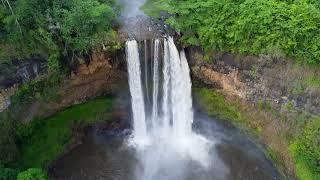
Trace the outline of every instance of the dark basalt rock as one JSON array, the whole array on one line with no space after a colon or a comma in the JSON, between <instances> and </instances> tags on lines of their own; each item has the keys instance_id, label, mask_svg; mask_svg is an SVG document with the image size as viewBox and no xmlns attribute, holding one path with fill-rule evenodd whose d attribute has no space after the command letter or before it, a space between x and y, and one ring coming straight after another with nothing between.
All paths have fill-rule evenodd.
<instances>
[{"instance_id":1,"label":"dark basalt rock","mask_svg":"<svg viewBox=\"0 0 320 180\"><path fill-rule=\"evenodd\" d=\"M47 69L46 59L41 57L36 56L31 58L23 60L13 60L12 62L8 63L1 63L0 66L0 89L6 89L16 84L19 84L34 78L39 75L44 73L48 70Z\"/></svg>"}]
</instances>

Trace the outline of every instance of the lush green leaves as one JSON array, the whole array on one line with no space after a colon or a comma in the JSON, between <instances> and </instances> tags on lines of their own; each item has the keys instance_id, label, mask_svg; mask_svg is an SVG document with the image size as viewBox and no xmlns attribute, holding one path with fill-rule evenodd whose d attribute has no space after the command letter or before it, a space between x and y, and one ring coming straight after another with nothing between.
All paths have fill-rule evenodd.
<instances>
[{"instance_id":1,"label":"lush green leaves","mask_svg":"<svg viewBox=\"0 0 320 180\"><path fill-rule=\"evenodd\" d=\"M0 162L0 179L3 180L16 180L16 179L18 172L17 170L4 167Z\"/></svg>"},{"instance_id":2,"label":"lush green leaves","mask_svg":"<svg viewBox=\"0 0 320 180\"><path fill-rule=\"evenodd\" d=\"M17 179L18 180L45 180L47 179L45 173L40 169L35 168L31 168L18 174Z\"/></svg>"},{"instance_id":3,"label":"lush green leaves","mask_svg":"<svg viewBox=\"0 0 320 180\"><path fill-rule=\"evenodd\" d=\"M96 34L106 31L111 31L111 25L110 23L115 17L114 13L112 8L106 4L102 4L98 1L92 0L72 0L71 3L70 9L64 9L60 7L55 9L55 14L58 18L58 22L60 22L62 36L65 41L66 45L72 47L72 50L82 52L86 51L96 44L101 43L97 40L101 40L101 38L96 36Z\"/></svg>"},{"instance_id":4,"label":"lush green leaves","mask_svg":"<svg viewBox=\"0 0 320 180\"><path fill-rule=\"evenodd\" d=\"M297 61L315 64L320 63L320 10L317 4L320 1L306 0L302 1L256 0L159 0L155 3L159 9L166 11L172 15L166 22L173 26L177 31L182 33L182 39L186 44L193 45L200 45L209 50L229 51L238 53L263 54L275 54L282 53L289 57L294 57Z\"/></svg>"},{"instance_id":5,"label":"lush green leaves","mask_svg":"<svg viewBox=\"0 0 320 180\"><path fill-rule=\"evenodd\" d=\"M52 0L17 0L12 2L10 7L6 3L0 5L0 46L4 45L12 50L4 50L1 55L5 58L4 52L11 58L23 58L37 54L45 57L49 57L51 71L61 67L60 59L72 59L73 56L86 54L93 48L110 45L104 43L115 37L101 36L100 35L112 34L112 24L116 17L117 10L113 0L72 0L68 1ZM10 8L12 7L12 12Z\"/></svg>"}]
</instances>

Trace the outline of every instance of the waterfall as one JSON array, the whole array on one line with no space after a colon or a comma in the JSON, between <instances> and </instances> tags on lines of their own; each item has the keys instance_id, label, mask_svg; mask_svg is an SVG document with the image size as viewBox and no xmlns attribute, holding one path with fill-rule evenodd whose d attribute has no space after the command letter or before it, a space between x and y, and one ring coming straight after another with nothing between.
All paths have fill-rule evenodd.
<instances>
[{"instance_id":1,"label":"waterfall","mask_svg":"<svg viewBox=\"0 0 320 180\"><path fill-rule=\"evenodd\" d=\"M140 140L146 137L147 137L147 131L145 113L144 98L142 88L141 77L140 62L139 57L138 46L137 42L133 40L134 41L129 41L126 43L127 65L128 63L129 84L131 95L132 110L133 114L134 126L133 124L134 129L134 133L133 137L137 140Z\"/></svg>"},{"instance_id":2,"label":"waterfall","mask_svg":"<svg viewBox=\"0 0 320 180\"><path fill-rule=\"evenodd\" d=\"M154 58L153 77L153 97L152 114L152 125L154 130L158 125L157 123L158 113L158 97L159 79L159 50L160 40L156 39L158 40L155 40L155 44L154 49L155 50L154 54Z\"/></svg>"},{"instance_id":3,"label":"waterfall","mask_svg":"<svg viewBox=\"0 0 320 180\"><path fill-rule=\"evenodd\" d=\"M170 105L169 98L169 93L170 77L169 72L170 74L170 67L169 62L170 64L170 58L168 41L166 39L164 42L164 49L163 68L163 92L162 111L162 126L163 134L167 134L170 132L168 132L170 125L170 114L169 109Z\"/></svg>"},{"instance_id":4,"label":"waterfall","mask_svg":"<svg viewBox=\"0 0 320 180\"><path fill-rule=\"evenodd\" d=\"M183 100L184 107L183 108L184 112L182 112L184 115L183 119L184 118L186 123L186 127L185 128L186 132L184 133L188 133L190 134L192 130L193 118L192 98L192 84L191 80L189 67L186 56L184 51L181 51L180 53L181 63L182 73L181 71L182 77L183 86L182 84L181 88L183 88L183 93L184 94L180 95Z\"/></svg>"},{"instance_id":5,"label":"waterfall","mask_svg":"<svg viewBox=\"0 0 320 180\"><path fill-rule=\"evenodd\" d=\"M201 136L192 131L193 117L191 83L190 72L186 56L184 50L179 52L172 37L163 40L163 47L159 39L152 41L151 52L153 59L153 78L148 78L153 80L152 105L151 118L146 118L146 114L144 104L143 88L141 81L140 63L137 42L133 40L127 42L127 55L130 91L132 99L132 107L134 127L133 137L131 141L137 151L137 157L141 165L141 169L137 170L139 173L138 179L148 180L161 179L177 179L178 171L173 174L170 164L191 160L199 163L204 167L209 166L208 157L208 153L211 143ZM158 174L167 174L173 177L162 177ZM162 67L162 71L158 70ZM163 58L160 57L163 53Z\"/></svg>"},{"instance_id":6,"label":"waterfall","mask_svg":"<svg viewBox=\"0 0 320 180\"><path fill-rule=\"evenodd\" d=\"M147 54L148 50L147 45L147 40L144 40L144 46L145 58L144 56L145 60L145 65L144 63L145 69L144 67L145 71L144 73L145 75L145 83L146 93L147 101L149 101L149 94L148 79L148 52Z\"/></svg>"},{"instance_id":7,"label":"waterfall","mask_svg":"<svg viewBox=\"0 0 320 180\"><path fill-rule=\"evenodd\" d=\"M171 106L173 118L173 127L174 135L181 138L190 136L191 131L192 127L193 117L192 108L191 91L191 85L189 73L189 68L185 56L181 58L172 38L169 38L168 42L170 57L170 64L171 70L170 68L171 74L170 72L171 80L171 100L172 104ZM185 53L180 53L183 54Z\"/></svg>"}]
</instances>

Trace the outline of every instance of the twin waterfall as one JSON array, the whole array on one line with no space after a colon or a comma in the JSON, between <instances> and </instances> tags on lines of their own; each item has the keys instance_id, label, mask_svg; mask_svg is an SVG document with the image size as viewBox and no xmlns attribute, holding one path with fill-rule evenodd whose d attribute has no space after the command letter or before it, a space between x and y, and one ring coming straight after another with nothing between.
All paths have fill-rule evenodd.
<instances>
[{"instance_id":1,"label":"twin waterfall","mask_svg":"<svg viewBox=\"0 0 320 180\"><path fill-rule=\"evenodd\" d=\"M139 179L149 180L160 179L180 179L183 173L179 174L179 169L172 170L173 164L185 161L192 161L206 167L211 163L207 162L208 157L208 153L211 143L201 136L192 131L193 117L190 70L184 50L179 52L172 37L163 40L157 39L153 41L150 48L147 47L146 40L144 44L145 62L140 61L139 47L137 41L133 40L127 42L126 47L130 89L132 105L133 121L133 133L129 143L135 147L137 154L137 158L141 166L137 170ZM146 54L149 48L151 52L152 60L148 62ZM145 68L142 74L142 64ZM149 99L149 94L153 96ZM170 171L176 171L174 174ZM153 91L149 93L149 89Z\"/></svg>"}]
</instances>

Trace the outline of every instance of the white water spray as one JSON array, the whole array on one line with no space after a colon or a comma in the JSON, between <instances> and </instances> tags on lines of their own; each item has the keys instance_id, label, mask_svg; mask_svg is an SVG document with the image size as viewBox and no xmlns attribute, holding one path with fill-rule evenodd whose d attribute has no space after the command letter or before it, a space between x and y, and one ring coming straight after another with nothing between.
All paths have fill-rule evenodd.
<instances>
[{"instance_id":1,"label":"white water spray","mask_svg":"<svg viewBox=\"0 0 320 180\"><path fill-rule=\"evenodd\" d=\"M152 114L151 119L146 119L144 108L144 98L142 92L140 66L137 42L132 40L127 43L127 59L128 63L130 91L132 98L132 107L134 124L133 143L137 152L137 157L141 166L137 170L137 179L147 180L174 179L183 179L183 168L173 171L172 168L182 167L186 165L189 161L196 162L203 167L208 167L208 153L210 146L210 142L203 137L197 134L192 131L193 115L192 104L190 72L186 56L184 51L179 52L176 47L172 38L164 39L163 46L162 84L162 98L159 98L159 94L160 72L159 74L161 47L161 40L154 40L153 85L153 95ZM158 104L158 99L162 99L162 103ZM157 105L162 104L161 109ZM145 140L148 140L146 145Z\"/></svg>"}]
</instances>

